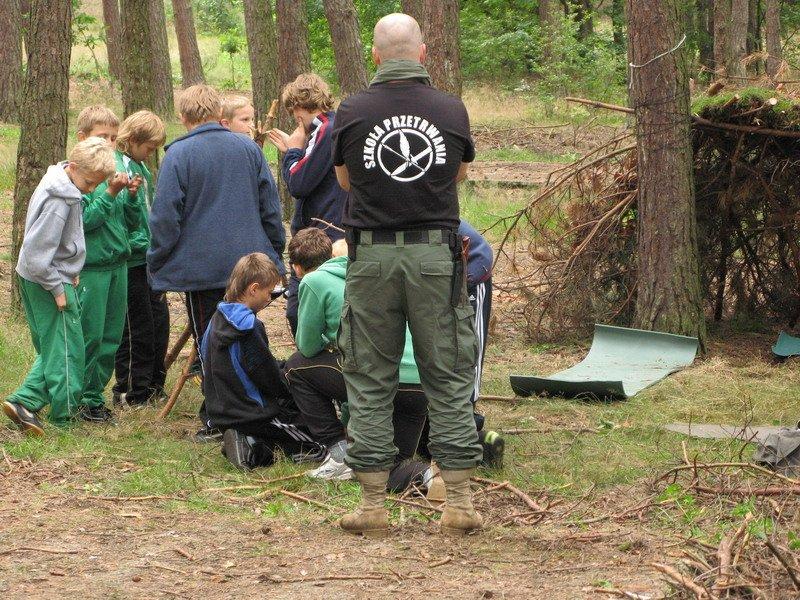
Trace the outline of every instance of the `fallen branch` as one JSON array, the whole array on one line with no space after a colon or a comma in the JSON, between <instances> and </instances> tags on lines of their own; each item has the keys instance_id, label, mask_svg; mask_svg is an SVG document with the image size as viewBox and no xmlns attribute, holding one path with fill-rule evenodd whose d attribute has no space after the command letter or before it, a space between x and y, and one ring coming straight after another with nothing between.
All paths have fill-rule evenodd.
<instances>
[{"instance_id":1,"label":"fallen branch","mask_svg":"<svg viewBox=\"0 0 800 600\"><path fill-rule=\"evenodd\" d=\"M713 595L704 588L680 573L674 568L662 563L652 562L651 566L665 575L672 583L676 584L693 593L698 600L707 600L716 599L716 595Z\"/></svg>"},{"instance_id":2,"label":"fallen branch","mask_svg":"<svg viewBox=\"0 0 800 600\"><path fill-rule=\"evenodd\" d=\"M471 480L480 483L491 486L497 486L496 489L504 488L519 498L530 508L534 511L541 513L546 513L549 511L542 507L525 493L507 481L499 482L479 477L471 477Z\"/></svg>"},{"instance_id":3,"label":"fallen branch","mask_svg":"<svg viewBox=\"0 0 800 600\"><path fill-rule=\"evenodd\" d=\"M68 550L40 547L21 546L12 548L6 550L0 551L0 555L12 554L18 552L26 551L47 553L52 554L78 554L80 550Z\"/></svg>"},{"instance_id":4,"label":"fallen branch","mask_svg":"<svg viewBox=\"0 0 800 600\"><path fill-rule=\"evenodd\" d=\"M175 547L174 550L176 553L186 558L191 561L196 561L195 557L186 550L180 547Z\"/></svg>"},{"instance_id":5,"label":"fallen branch","mask_svg":"<svg viewBox=\"0 0 800 600\"><path fill-rule=\"evenodd\" d=\"M286 578L276 575L263 575L259 577L259 581L278 584L291 583L301 583L325 581L338 581L361 580L382 580L387 579L386 575L366 574L364 575L336 575L305 578Z\"/></svg>"},{"instance_id":6,"label":"fallen branch","mask_svg":"<svg viewBox=\"0 0 800 600\"><path fill-rule=\"evenodd\" d=\"M511 396L489 395L483 395L478 397L478 401L495 402L503 402L516 403L525 400L525 398L517 396Z\"/></svg>"},{"instance_id":7,"label":"fallen branch","mask_svg":"<svg viewBox=\"0 0 800 600\"><path fill-rule=\"evenodd\" d=\"M257 484L249 484L233 486L206 488L199 491L203 492L218 492L227 491L250 490L258 490L269 484L302 478L305 477L305 472L282 477L268 480L264 480Z\"/></svg>"},{"instance_id":8,"label":"fallen branch","mask_svg":"<svg viewBox=\"0 0 800 600\"><path fill-rule=\"evenodd\" d=\"M723 468L736 467L749 469L761 472L769 476L795 485L800 486L800 480L791 478L755 464L746 462L697 463L688 463L671 469L659 477L656 481L660 481L679 471L688 470L709 470L717 468ZM683 459L687 462L687 456Z\"/></svg>"},{"instance_id":9,"label":"fallen branch","mask_svg":"<svg viewBox=\"0 0 800 600\"><path fill-rule=\"evenodd\" d=\"M449 563L452 561L452 557L449 556L443 559L432 563L427 566L430 568L435 568Z\"/></svg>"},{"instance_id":10,"label":"fallen branch","mask_svg":"<svg viewBox=\"0 0 800 600\"><path fill-rule=\"evenodd\" d=\"M420 509L439 513L443 513L443 509L433 506L426 506L420 503L405 499L401 498L391 498L390 501L401 504L406 505Z\"/></svg>"},{"instance_id":11,"label":"fallen branch","mask_svg":"<svg viewBox=\"0 0 800 600\"><path fill-rule=\"evenodd\" d=\"M732 536L724 536L720 542L717 552L719 567L718 575L715 579L712 589L716 592L720 592L725 589L732 583L733 575L732 556L733 550L744 533L753 517L749 512L741 525Z\"/></svg>"},{"instance_id":12,"label":"fallen branch","mask_svg":"<svg viewBox=\"0 0 800 600\"><path fill-rule=\"evenodd\" d=\"M563 99L567 102L577 103L591 106L597 108L601 108L633 115L635 113L634 109L627 107L605 103L583 98L573 97L566 97Z\"/></svg>"},{"instance_id":13,"label":"fallen branch","mask_svg":"<svg viewBox=\"0 0 800 600\"><path fill-rule=\"evenodd\" d=\"M171 496L152 495L148 496L86 496L83 498L88 499L117 502L133 502L157 500L173 500L186 501L188 498L176 496Z\"/></svg>"},{"instance_id":14,"label":"fallen branch","mask_svg":"<svg viewBox=\"0 0 800 600\"><path fill-rule=\"evenodd\" d=\"M282 489L279 493L299 501L319 507L332 512L336 512L335 508L329 505L313 499L308 498L299 494Z\"/></svg>"},{"instance_id":15,"label":"fallen branch","mask_svg":"<svg viewBox=\"0 0 800 600\"><path fill-rule=\"evenodd\" d=\"M800 580L792 567L786 558L772 542L768 539L764 540L764 542L767 547L782 565L789 575L796 589L800 592Z\"/></svg>"}]
</instances>

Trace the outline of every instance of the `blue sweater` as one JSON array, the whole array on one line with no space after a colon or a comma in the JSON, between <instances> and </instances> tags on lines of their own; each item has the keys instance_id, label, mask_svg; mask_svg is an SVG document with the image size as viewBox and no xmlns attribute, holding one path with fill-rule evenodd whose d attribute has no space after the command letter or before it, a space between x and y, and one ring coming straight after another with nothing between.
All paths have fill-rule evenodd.
<instances>
[{"instance_id":1,"label":"blue sweater","mask_svg":"<svg viewBox=\"0 0 800 600\"><path fill-rule=\"evenodd\" d=\"M285 273L281 256L285 245L285 234L281 219L281 209L276 186L260 148L247 136L234 133L215 122L208 122L194 129L168 146L159 173L155 196L150 217L151 243L147 258L152 288L158 291L193 291L224 288L235 264L241 257L252 252L266 253L277 266L281 274Z\"/></svg>"},{"instance_id":2,"label":"blue sweater","mask_svg":"<svg viewBox=\"0 0 800 600\"><path fill-rule=\"evenodd\" d=\"M303 228L312 227L322 228L333 241L343 238L343 233L311 219L315 217L340 227L347 193L338 184L333 166L331 133L334 125L335 113L331 111L318 115L313 121L309 139L304 149L291 148L285 153L282 163L282 173L290 193L296 200L291 226L292 235Z\"/></svg>"},{"instance_id":3,"label":"blue sweater","mask_svg":"<svg viewBox=\"0 0 800 600\"><path fill-rule=\"evenodd\" d=\"M493 254L492 249L487 240L472 227L469 223L462 219L458 231L459 235L469 237L470 241L467 269L467 282L468 286L474 286L490 278L492 274L493 260Z\"/></svg>"}]
</instances>

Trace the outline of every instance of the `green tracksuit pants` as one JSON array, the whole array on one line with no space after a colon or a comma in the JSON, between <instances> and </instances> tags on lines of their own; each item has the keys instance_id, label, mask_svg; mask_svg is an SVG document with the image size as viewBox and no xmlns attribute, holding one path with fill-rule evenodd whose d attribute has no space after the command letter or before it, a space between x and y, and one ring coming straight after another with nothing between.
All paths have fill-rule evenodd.
<instances>
[{"instance_id":1,"label":"green tracksuit pants","mask_svg":"<svg viewBox=\"0 0 800 600\"><path fill-rule=\"evenodd\" d=\"M48 418L53 423L65 423L75 414L82 389L84 374L84 343L81 325L79 303L73 286L64 284L67 303L65 310L59 311L56 306L53 295L39 285L23 278L19 278L21 296L37 356L28 374L20 387L9 396L8 400L21 405L36 413L49 404L50 408Z\"/></svg>"},{"instance_id":2,"label":"green tracksuit pants","mask_svg":"<svg viewBox=\"0 0 800 600\"><path fill-rule=\"evenodd\" d=\"M477 350L473 313L463 285L459 306L451 306L452 254L440 231L432 231L430 243L405 245L400 232L394 245L371 244L371 232L361 232L355 260L350 261L347 268L345 294L338 340L350 411L348 433L353 439L347 453L347 464L357 471L389 470L393 466L397 450L393 443L393 402L398 386L400 361L404 345L406 321L410 329L422 386L428 400L431 454L442 469L465 469L477 466L482 457L470 400L473 389Z\"/></svg>"},{"instance_id":3,"label":"green tracksuit pants","mask_svg":"<svg viewBox=\"0 0 800 600\"><path fill-rule=\"evenodd\" d=\"M122 336L127 308L127 264L124 263L118 267L110 270L86 270L82 272L78 290L81 307L81 317L85 347L86 361L84 383L80 403L90 407L104 406L104 391L114 371L115 358Z\"/></svg>"}]
</instances>

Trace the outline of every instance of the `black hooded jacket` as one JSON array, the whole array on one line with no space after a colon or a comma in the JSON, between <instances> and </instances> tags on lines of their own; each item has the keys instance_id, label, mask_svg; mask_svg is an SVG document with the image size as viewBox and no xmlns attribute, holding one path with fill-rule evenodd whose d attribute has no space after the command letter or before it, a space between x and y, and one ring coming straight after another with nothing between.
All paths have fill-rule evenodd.
<instances>
[{"instance_id":1,"label":"black hooded jacket","mask_svg":"<svg viewBox=\"0 0 800 600\"><path fill-rule=\"evenodd\" d=\"M203 390L206 400L205 404L211 426L223 430L232 428L246 434L257 436L271 420L285 412L291 406L291 395L281 375L280 365L270 351L265 327L248 307L240 303L223 303L219 304L203 337L201 347L203 366Z\"/></svg>"}]
</instances>

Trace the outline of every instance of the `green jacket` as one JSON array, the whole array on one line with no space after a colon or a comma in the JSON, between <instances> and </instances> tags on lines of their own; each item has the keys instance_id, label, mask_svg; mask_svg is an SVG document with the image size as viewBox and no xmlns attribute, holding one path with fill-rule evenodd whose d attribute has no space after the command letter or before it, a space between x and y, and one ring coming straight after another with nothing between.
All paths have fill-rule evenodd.
<instances>
[{"instance_id":1,"label":"green jacket","mask_svg":"<svg viewBox=\"0 0 800 600\"><path fill-rule=\"evenodd\" d=\"M125 264L131 253L126 222L125 205L128 194L125 188L114 198L108 191L108 184L105 180L90 194L85 194L82 198L84 235L86 244L86 257L84 270L108 270L115 269ZM123 153L115 152L117 171L124 171Z\"/></svg>"},{"instance_id":2,"label":"green jacket","mask_svg":"<svg viewBox=\"0 0 800 600\"><path fill-rule=\"evenodd\" d=\"M314 356L329 346L335 346L344 298L345 279L348 257L337 257L329 260L312 272L305 275L300 282L298 297L298 326L295 339L298 349L304 356L309 358ZM410 331L406 328L405 346L400 366L399 382L409 384L420 384L419 372L414 359L414 353Z\"/></svg>"},{"instance_id":3,"label":"green jacket","mask_svg":"<svg viewBox=\"0 0 800 600\"><path fill-rule=\"evenodd\" d=\"M126 223L128 230L131 253L128 263L129 268L146 264L146 254L150 244L150 232L148 222L149 210L152 205L154 192L152 176L147 166L134 160L126 155L121 155L125 169L130 179L139 174L143 180L135 197L129 199L125 206Z\"/></svg>"}]
</instances>

